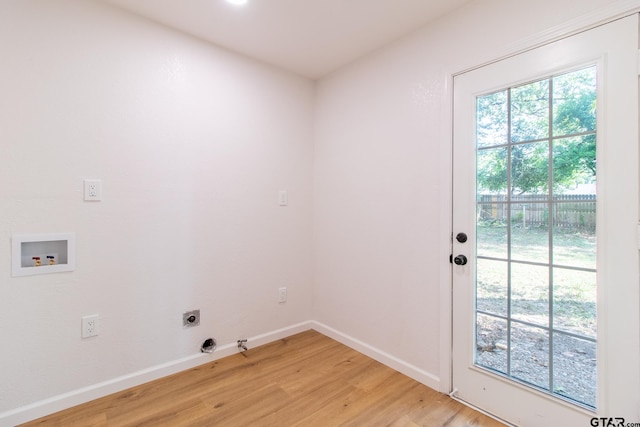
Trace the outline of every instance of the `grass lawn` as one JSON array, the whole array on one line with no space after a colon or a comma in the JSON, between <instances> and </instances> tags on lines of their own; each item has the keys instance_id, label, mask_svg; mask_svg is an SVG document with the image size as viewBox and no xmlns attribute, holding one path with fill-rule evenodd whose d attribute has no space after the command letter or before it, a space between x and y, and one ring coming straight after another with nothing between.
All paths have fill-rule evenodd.
<instances>
[{"instance_id":1,"label":"grass lawn","mask_svg":"<svg viewBox=\"0 0 640 427\"><path fill-rule=\"evenodd\" d=\"M552 311L554 328L563 330L595 338L596 328L596 287L595 272L575 270L567 267L590 268L595 270L595 234L554 230L552 242L552 251L553 263L549 267L549 234L547 230L536 228L525 229L513 228L511 237L513 261L526 261L546 264L542 266L513 262L511 266L511 317L544 326L549 326ZM477 267L477 305L480 310L506 316L509 276L507 258L507 230L505 226L477 226L478 255L504 259L499 261L479 259Z\"/></svg>"},{"instance_id":2,"label":"grass lawn","mask_svg":"<svg viewBox=\"0 0 640 427\"><path fill-rule=\"evenodd\" d=\"M505 225L478 225L477 232L478 256L496 259L477 259L477 309L483 312L513 319L509 328L506 320L495 316L478 314L477 321L476 363L551 392L595 407L596 347L594 342L564 334L567 332L594 339L596 335L596 275L594 271L582 271L574 268L595 269L595 234L560 229L555 230L551 239L547 229L513 227L511 234L511 266L507 261L507 229ZM550 369L553 369L553 384L550 384ZM517 261L535 262L542 265L534 265ZM518 321L541 326L531 326Z\"/></svg>"}]
</instances>

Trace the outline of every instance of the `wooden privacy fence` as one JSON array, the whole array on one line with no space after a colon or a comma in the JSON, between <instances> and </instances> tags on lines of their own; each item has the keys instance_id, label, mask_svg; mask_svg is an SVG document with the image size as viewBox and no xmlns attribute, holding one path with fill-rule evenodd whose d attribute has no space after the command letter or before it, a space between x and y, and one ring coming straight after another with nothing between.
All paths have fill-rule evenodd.
<instances>
[{"instance_id":1,"label":"wooden privacy fence","mask_svg":"<svg viewBox=\"0 0 640 427\"><path fill-rule=\"evenodd\" d=\"M497 222L506 224L510 209L512 225L527 228L533 227L548 228L551 206L553 226L568 229L595 230L596 222L596 196L592 194L581 195L554 195L549 205L548 195L529 195L511 196L510 200L506 195L479 195L477 211L479 222Z\"/></svg>"}]
</instances>

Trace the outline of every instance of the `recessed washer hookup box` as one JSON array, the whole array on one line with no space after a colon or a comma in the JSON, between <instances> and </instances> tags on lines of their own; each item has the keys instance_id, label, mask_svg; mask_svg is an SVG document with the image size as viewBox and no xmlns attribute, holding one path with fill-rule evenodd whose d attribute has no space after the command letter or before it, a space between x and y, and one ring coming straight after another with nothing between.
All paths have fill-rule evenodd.
<instances>
[{"instance_id":1,"label":"recessed washer hookup box","mask_svg":"<svg viewBox=\"0 0 640 427\"><path fill-rule=\"evenodd\" d=\"M47 234L14 234L11 239L12 249L12 276L15 277L69 271L75 270L75 233L49 233Z\"/></svg>"}]
</instances>

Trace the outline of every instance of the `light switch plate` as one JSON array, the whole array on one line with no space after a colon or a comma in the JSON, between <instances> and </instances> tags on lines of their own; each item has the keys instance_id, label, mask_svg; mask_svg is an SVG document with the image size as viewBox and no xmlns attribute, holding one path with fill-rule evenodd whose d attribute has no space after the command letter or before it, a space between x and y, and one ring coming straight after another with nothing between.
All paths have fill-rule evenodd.
<instances>
[{"instance_id":1,"label":"light switch plate","mask_svg":"<svg viewBox=\"0 0 640 427\"><path fill-rule=\"evenodd\" d=\"M280 190L278 194L279 204L281 206L287 206L288 204L288 194L287 190Z\"/></svg>"}]
</instances>

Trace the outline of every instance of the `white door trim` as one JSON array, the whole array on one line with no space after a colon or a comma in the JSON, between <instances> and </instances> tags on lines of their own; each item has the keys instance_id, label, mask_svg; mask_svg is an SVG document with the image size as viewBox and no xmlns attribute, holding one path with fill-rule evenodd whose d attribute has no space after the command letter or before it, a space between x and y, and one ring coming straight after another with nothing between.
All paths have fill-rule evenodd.
<instances>
[{"instance_id":1,"label":"white door trim","mask_svg":"<svg viewBox=\"0 0 640 427\"><path fill-rule=\"evenodd\" d=\"M604 284L613 284L598 290L598 335L599 383L598 416L622 416L632 421L638 416L640 345L636 328L630 325L640 324L638 313L638 247L635 234L638 217L637 72L638 17L634 15L619 21L544 47L480 69L456 79L456 90L461 87L463 98L456 97L456 101L464 101L459 123L456 127L465 143L473 142L475 132L469 124L474 106L470 96L479 90L493 90L504 80L504 84L517 84L520 70L524 73L523 78L532 78L539 73L545 75L573 66L573 61L590 61L599 57L608 76L599 83L599 90L608 93L603 99L604 107L598 117L598 136L602 133L607 150L598 152L598 165L608 170L599 178L598 186L603 188L598 205L598 245L605 250L598 253L598 274ZM568 412L550 400L543 405L540 397L532 407L525 398L533 393L516 391L490 376L480 378L468 361L469 357L463 350L455 353L457 366L462 367L462 371L456 371L456 383L464 393L463 397L498 412L519 423L526 421L534 424L551 420L566 421L569 425L587 421L593 413ZM471 307L473 299L469 296L469 270L455 269L456 276L464 280L464 286L453 289L457 299L462 305L459 312L467 312ZM466 318L459 326L453 339L457 349L465 349L473 333ZM503 397L518 394L519 398L514 398L514 406L500 406L493 396L494 391ZM456 215L457 227L470 232L469 217ZM468 194L465 188L456 188L456 200L473 200L473 194ZM463 170L473 174L474 167L468 157L463 155ZM463 180L472 178L463 174ZM613 215L607 220L604 215Z\"/></svg>"},{"instance_id":2,"label":"white door trim","mask_svg":"<svg viewBox=\"0 0 640 427\"><path fill-rule=\"evenodd\" d=\"M586 14L549 29L545 30L510 44L499 51L493 54L485 60L471 64L466 64L451 76L456 76L485 66L554 42L614 21L621 18L640 12L640 0L629 0L599 9Z\"/></svg>"},{"instance_id":3,"label":"white door trim","mask_svg":"<svg viewBox=\"0 0 640 427\"><path fill-rule=\"evenodd\" d=\"M453 232L452 209L453 171L453 82L455 76L553 42L636 13L640 13L640 0L627 0L606 6L515 42L505 48L488 55L485 60L457 67L456 70L445 70L444 95L441 101L441 111L449 112L443 117L446 140L449 141L449 149L441 151L440 165L448 165L447 181L442 183L447 188L446 192L441 192L440 202L441 210L441 224L446 225L440 233L441 249L440 299L441 312L440 317L441 332L439 341L440 347L440 392L447 393L453 392L452 337L453 330L452 317L452 272L449 256L452 250L451 237Z\"/></svg>"}]
</instances>

